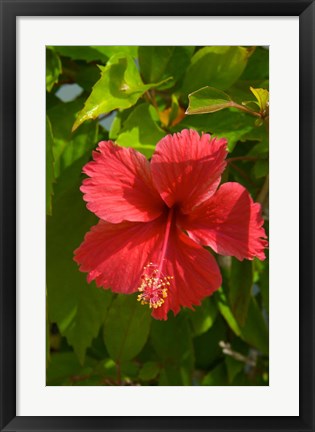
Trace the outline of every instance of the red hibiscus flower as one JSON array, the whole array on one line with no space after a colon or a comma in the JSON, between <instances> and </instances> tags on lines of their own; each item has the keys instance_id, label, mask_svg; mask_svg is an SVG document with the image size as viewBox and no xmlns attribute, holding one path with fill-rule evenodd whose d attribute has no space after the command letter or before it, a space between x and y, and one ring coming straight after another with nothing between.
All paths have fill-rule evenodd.
<instances>
[{"instance_id":1,"label":"red hibiscus flower","mask_svg":"<svg viewBox=\"0 0 315 432\"><path fill-rule=\"evenodd\" d=\"M170 309L177 315L181 307L192 307L219 288L222 280L219 268L213 256L202 246L209 246L217 253L236 257L240 260L258 258L264 260L264 249L267 245L260 206L254 202L244 187L237 183L226 183L219 187L220 177L226 165L225 159L227 154L225 139L212 138L207 133L200 136L195 130L184 130L180 133L166 136L158 144L150 162L141 154L132 149L120 147L109 141L99 143L97 150L93 152L93 160L86 165L83 171L90 177L83 181L81 188L88 208L100 218L100 222L87 233L83 242L75 252L75 260L80 266L80 270L88 273L88 282L95 280L98 287L109 288L115 292L129 294L138 291L138 300L152 309L152 317L165 320Z\"/></svg>"}]
</instances>

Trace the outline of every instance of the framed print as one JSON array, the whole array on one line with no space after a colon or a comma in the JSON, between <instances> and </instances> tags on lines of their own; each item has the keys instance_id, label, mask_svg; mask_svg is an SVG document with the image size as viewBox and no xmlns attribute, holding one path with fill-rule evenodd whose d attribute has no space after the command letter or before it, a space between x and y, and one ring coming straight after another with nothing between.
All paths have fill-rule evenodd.
<instances>
[{"instance_id":1,"label":"framed print","mask_svg":"<svg viewBox=\"0 0 315 432\"><path fill-rule=\"evenodd\" d=\"M1 430L190 430L314 430L314 275L313 203L314 199L314 3L310 1L148 2L14 2L1 0L1 330Z\"/></svg>"}]
</instances>

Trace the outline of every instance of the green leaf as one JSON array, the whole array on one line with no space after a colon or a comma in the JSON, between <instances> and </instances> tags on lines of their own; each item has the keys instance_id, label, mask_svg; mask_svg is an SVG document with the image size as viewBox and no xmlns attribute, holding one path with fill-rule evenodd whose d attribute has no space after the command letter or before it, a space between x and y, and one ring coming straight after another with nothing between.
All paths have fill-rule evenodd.
<instances>
[{"instance_id":1,"label":"green leaf","mask_svg":"<svg viewBox=\"0 0 315 432\"><path fill-rule=\"evenodd\" d=\"M238 141L243 140L243 138L255 128L254 121L255 121L253 117L244 113L238 111L226 110L224 111L215 112L211 114L207 114L192 116L187 116L178 124L172 128L172 132L176 132L186 128L192 128L200 132L207 132L214 136L228 139L228 149L231 153Z\"/></svg>"},{"instance_id":2,"label":"green leaf","mask_svg":"<svg viewBox=\"0 0 315 432\"><path fill-rule=\"evenodd\" d=\"M244 364L243 362L239 361L232 357L228 355L227 355L225 359L229 384L233 384L232 383L237 375L243 370L245 365Z\"/></svg>"},{"instance_id":3,"label":"green leaf","mask_svg":"<svg viewBox=\"0 0 315 432\"><path fill-rule=\"evenodd\" d=\"M141 46L139 49L139 63L141 74L146 83L156 82L169 77L173 77L171 81L167 83L165 87L169 88L171 86L182 77L189 63L193 51L193 47L175 46Z\"/></svg>"},{"instance_id":4,"label":"green leaf","mask_svg":"<svg viewBox=\"0 0 315 432\"><path fill-rule=\"evenodd\" d=\"M258 271L259 273L257 282L260 289L263 301L264 307L265 307L267 312L269 313L269 261L268 256L265 261L260 261L256 258L254 262L256 269L258 266Z\"/></svg>"},{"instance_id":5,"label":"green leaf","mask_svg":"<svg viewBox=\"0 0 315 432\"><path fill-rule=\"evenodd\" d=\"M202 334L199 336L194 338L194 346L196 361L196 368L208 370L210 368L215 364L223 357L222 350L219 345L220 341L226 340L227 334L227 327L224 321L220 315L218 315L214 323L207 332Z\"/></svg>"},{"instance_id":6,"label":"green leaf","mask_svg":"<svg viewBox=\"0 0 315 432\"><path fill-rule=\"evenodd\" d=\"M46 258L47 268L47 288L49 301L48 310L50 321L57 324L61 334L65 336L77 355L82 364L84 361L86 349L90 346L92 339L96 337L103 322L106 310L111 300L111 293L95 287L94 283L89 286L86 281L86 274L80 272L77 265L73 260L73 251L80 245L86 233L97 221L96 217L86 209L81 193L79 189L81 182L80 174L83 166L82 160L79 160L64 172L56 182L53 200L53 215L47 217L47 229L46 234L47 254Z\"/></svg>"},{"instance_id":7,"label":"green leaf","mask_svg":"<svg viewBox=\"0 0 315 432\"><path fill-rule=\"evenodd\" d=\"M104 326L104 341L108 351L112 358L118 362L124 362L132 359L141 351L147 340L149 334L150 326L152 320L149 309L141 306L137 300L136 295L118 295L111 305Z\"/></svg>"},{"instance_id":8,"label":"green leaf","mask_svg":"<svg viewBox=\"0 0 315 432\"><path fill-rule=\"evenodd\" d=\"M191 372L186 369L188 368L171 365L166 365L162 370L160 374L159 386L180 386L191 385Z\"/></svg>"},{"instance_id":9,"label":"green leaf","mask_svg":"<svg viewBox=\"0 0 315 432\"><path fill-rule=\"evenodd\" d=\"M94 63L82 64L78 70L77 65L75 62L73 66L70 70L71 65L67 65L67 67L73 77L74 82L77 84L89 94L91 92L94 85L99 79L101 74L99 67ZM83 107L81 105L79 108Z\"/></svg>"},{"instance_id":10,"label":"green leaf","mask_svg":"<svg viewBox=\"0 0 315 432\"><path fill-rule=\"evenodd\" d=\"M242 80L250 80L254 79L257 80L262 79L260 80L268 79L269 75L269 49L259 46L255 48L254 53L250 56L246 67L241 77Z\"/></svg>"},{"instance_id":11,"label":"green leaf","mask_svg":"<svg viewBox=\"0 0 315 432\"><path fill-rule=\"evenodd\" d=\"M172 94L172 100L170 112L167 126L171 125L176 118L177 118L179 110L179 104L177 96L174 94Z\"/></svg>"},{"instance_id":12,"label":"green leaf","mask_svg":"<svg viewBox=\"0 0 315 432\"><path fill-rule=\"evenodd\" d=\"M118 111L111 125L111 127L109 133L109 138L112 140L116 140L121 130L122 126L122 120L121 111L119 111ZM122 112L126 112L124 111L122 111Z\"/></svg>"},{"instance_id":13,"label":"green leaf","mask_svg":"<svg viewBox=\"0 0 315 432\"><path fill-rule=\"evenodd\" d=\"M268 354L269 348L269 340L268 329L264 319L255 299L252 296L250 299L246 321L242 328L240 327L231 310L226 297L222 289L220 289L215 294L220 312L234 333L245 341L259 350L264 354Z\"/></svg>"},{"instance_id":14,"label":"green leaf","mask_svg":"<svg viewBox=\"0 0 315 432\"><path fill-rule=\"evenodd\" d=\"M51 356L51 360L49 365L47 369L46 382L48 386L72 385L72 378L73 381L79 377L83 378L93 372L93 368L96 362L91 359L86 359L86 363L83 368L82 366L73 352L65 352L61 353L56 353Z\"/></svg>"},{"instance_id":15,"label":"green leaf","mask_svg":"<svg viewBox=\"0 0 315 432\"><path fill-rule=\"evenodd\" d=\"M131 108L124 110L119 110L115 112L115 115L109 131L109 138L116 141L116 140L118 136L121 132L124 123L127 119L132 113L136 107L131 107Z\"/></svg>"},{"instance_id":16,"label":"green leaf","mask_svg":"<svg viewBox=\"0 0 315 432\"><path fill-rule=\"evenodd\" d=\"M216 304L212 298L207 297L202 302L201 306L197 306L194 311L188 311L190 319L194 333L194 337L200 335L208 331L214 323L217 316L218 310Z\"/></svg>"},{"instance_id":17,"label":"green leaf","mask_svg":"<svg viewBox=\"0 0 315 432\"><path fill-rule=\"evenodd\" d=\"M72 129L75 130L84 122L89 119L95 119L101 114L107 113L116 109L125 109L134 105L144 92L153 87L160 85L161 83L144 85L142 81L138 70L133 58L127 55L118 54L112 56L105 67L99 65L101 72L101 77L94 86L90 95L86 101L84 107L79 113Z\"/></svg>"},{"instance_id":18,"label":"green leaf","mask_svg":"<svg viewBox=\"0 0 315 432\"><path fill-rule=\"evenodd\" d=\"M267 355L269 351L269 338L268 329L266 323L260 310L256 300L252 296L249 306L247 319L245 324L242 330L241 336L243 340L254 346L264 354Z\"/></svg>"},{"instance_id":19,"label":"green leaf","mask_svg":"<svg viewBox=\"0 0 315 432\"><path fill-rule=\"evenodd\" d=\"M54 172L54 159L53 154L54 140L51 125L48 116L46 116L46 214L51 215L52 211L52 206L53 184L55 179Z\"/></svg>"},{"instance_id":20,"label":"green leaf","mask_svg":"<svg viewBox=\"0 0 315 432\"><path fill-rule=\"evenodd\" d=\"M158 363L156 362L151 361L146 363L145 363L141 369L139 375L139 379L145 381L150 381L156 378L160 370L160 367Z\"/></svg>"},{"instance_id":21,"label":"green leaf","mask_svg":"<svg viewBox=\"0 0 315 432\"><path fill-rule=\"evenodd\" d=\"M234 258L232 261L229 289L229 298L231 309L235 318L242 327L246 321L248 309L251 296L251 291L253 283L253 265L252 261L246 260L241 262Z\"/></svg>"},{"instance_id":22,"label":"green leaf","mask_svg":"<svg viewBox=\"0 0 315 432\"><path fill-rule=\"evenodd\" d=\"M180 380L185 385L191 385L191 374L194 362L194 352L188 320L182 315L179 315L175 317L169 316L168 321L161 321L155 320L152 322L151 329L150 338L152 345L161 361L164 366L170 368L168 372L169 379L175 374L174 370L178 371L179 375L174 378L176 381ZM173 380L171 380L171 385L177 385L173 384Z\"/></svg>"},{"instance_id":23,"label":"green leaf","mask_svg":"<svg viewBox=\"0 0 315 432\"><path fill-rule=\"evenodd\" d=\"M127 147L131 147L143 153L148 158L152 156L156 145L160 139L162 139L165 135L164 131L158 126L157 121L158 117L155 108L148 104L144 103L136 107L124 123L116 141L119 145Z\"/></svg>"},{"instance_id":24,"label":"green leaf","mask_svg":"<svg viewBox=\"0 0 315 432\"><path fill-rule=\"evenodd\" d=\"M130 361L126 361L121 364L121 369L122 375L130 379L137 379L139 374L140 367L138 363Z\"/></svg>"},{"instance_id":25,"label":"green leaf","mask_svg":"<svg viewBox=\"0 0 315 432\"><path fill-rule=\"evenodd\" d=\"M269 91L265 89L261 88L256 88L250 87L251 92L253 93L257 100L257 103L262 113L268 110L269 104Z\"/></svg>"},{"instance_id":26,"label":"green leaf","mask_svg":"<svg viewBox=\"0 0 315 432\"><path fill-rule=\"evenodd\" d=\"M77 113L82 105L83 99L80 97L74 101L65 103L53 97L46 100L48 105L47 110L51 123L54 137L54 146L53 150L55 163L54 164L55 176L58 177L62 171L69 167L76 161L84 156L82 160L82 166L88 161L91 156L92 149L96 146L98 139L98 125L96 122L84 124L79 130L73 133L71 130L72 125Z\"/></svg>"},{"instance_id":27,"label":"green leaf","mask_svg":"<svg viewBox=\"0 0 315 432\"><path fill-rule=\"evenodd\" d=\"M259 88L264 88L268 89L269 87L269 81L267 80L259 80L255 79L257 80L239 80L234 83L229 89L228 92L232 99L240 104L242 104L242 103L250 100L255 103L256 102L252 100L252 92L250 91L250 87Z\"/></svg>"},{"instance_id":28,"label":"green leaf","mask_svg":"<svg viewBox=\"0 0 315 432\"><path fill-rule=\"evenodd\" d=\"M108 58L109 58L116 54L120 54L129 55L135 58L138 56L138 47L136 46L92 46L93 49L101 53Z\"/></svg>"},{"instance_id":29,"label":"green leaf","mask_svg":"<svg viewBox=\"0 0 315 432\"><path fill-rule=\"evenodd\" d=\"M218 89L211 87L207 86L198 90L194 92L189 95L189 105L186 111L186 114L202 114L215 112L226 108L233 107L234 103L228 94Z\"/></svg>"},{"instance_id":30,"label":"green leaf","mask_svg":"<svg viewBox=\"0 0 315 432\"><path fill-rule=\"evenodd\" d=\"M223 386L228 385L227 373L227 369L225 364L226 363L222 362L221 363L207 374L202 381L202 385L205 386Z\"/></svg>"},{"instance_id":31,"label":"green leaf","mask_svg":"<svg viewBox=\"0 0 315 432\"><path fill-rule=\"evenodd\" d=\"M59 57L56 53L53 48L47 46L46 51L46 88L48 92L50 92L55 84L58 82L59 76L62 72L62 65Z\"/></svg>"},{"instance_id":32,"label":"green leaf","mask_svg":"<svg viewBox=\"0 0 315 432\"><path fill-rule=\"evenodd\" d=\"M258 179L264 177L268 174L269 168L269 164L267 160L258 160L255 164L252 171L254 177Z\"/></svg>"},{"instance_id":33,"label":"green leaf","mask_svg":"<svg viewBox=\"0 0 315 432\"><path fill-rule=\"evenodd\" d=\"M219 310L222 315L230 327L237 336L241 336L241 331L239 326L230 308L228 301L224 292L221 287L215 294L215 298L216 298Z\"/></svg>"},{"instance_id":34,"label":"green leaf","mask_svg":"<svg viewBox=\"0 0 315 432\"><path fill-rule=\"evenodd\" d=\"M98 61L106 62L108 58L107 54L102 53L101 50L96 49L90 46L55 46L54 49L61 55L72 59L73 60L83 60L87 62Z\"/></svg>"},{"instance_id":35,"label":"green leaf","mask_svg":"<svg viewBox=\"0 0 315 432\"><path fill-rule=\"evenodd\" d=\"M191 59L191 63L186 72L182 89L183 94L186 95L206 86L210 86L224 90L229 88L241 75L247 63L249 53L248 49L237 46L214 46L201 48Z\"/></svg>"},{"instance_id":36,"label":"green leaf","mask_svg":"<svg viewBox=\"0 0 315 432\"><path fill-rule=\"evenodd\" d=\"M50 360L50 324L48 316L47 307L46 305L46 367L47 366ZM47 305L47 294L46 296L46 303Z\"/></svg>"}]
</instances>

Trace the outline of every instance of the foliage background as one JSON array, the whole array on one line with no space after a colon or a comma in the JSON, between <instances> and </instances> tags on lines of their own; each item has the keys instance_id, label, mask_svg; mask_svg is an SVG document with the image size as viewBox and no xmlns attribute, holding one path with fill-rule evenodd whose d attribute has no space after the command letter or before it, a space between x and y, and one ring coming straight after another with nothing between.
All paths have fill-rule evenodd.
<instances>
[{"instance_id":1,"label":"foliage background","mask_svg":"<svg viewBox=\"0 0 315 432\"><path fill-rule=\"evenodd\" d=\"M150 158L158 141L167 134L190 128L228 138L228 166L221 181L237 181L246 187L254 199L262 204L266 231L268 236L268 103L269 53L265 47L173 47L55 46L47 47L46 60L47 119L46 126L47 295L46 332L47 385L215 385L268 385L269 368L268 353L269 344L268 329L269 290L268 277L268 250L266 261L239 261L233 258L217 256L223 277L222 288L193 311L184 308L175 318L170 312L167 322L152 319L148 309L136 301L137 294L128 296L114 294L109 290L97 289L94 283L87 284L85 274L81 273L73 259L73 253L97 218L86 209L79 187L83 179L82 169L99 141L111 139L123 146L133 147Z\"/></svg>"}]
</instances>

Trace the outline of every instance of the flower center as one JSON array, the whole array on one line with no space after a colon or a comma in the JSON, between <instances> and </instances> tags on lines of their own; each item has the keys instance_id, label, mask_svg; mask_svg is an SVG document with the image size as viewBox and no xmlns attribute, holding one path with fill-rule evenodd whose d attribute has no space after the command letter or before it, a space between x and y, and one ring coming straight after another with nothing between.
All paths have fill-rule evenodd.
<instances>
[{"instance_id":1,"label":"flower center","mask_svg":"<svg viewBox=\"0 0 315 432\"><path fill-rule=\"evenodd\" d=\"M166 224L165 234L161 253L160 264L158 265L151 262L144 267L144 271L141 277L141 284L138 289L140 293L138 296L138 301L140 301L142 305L148 304L150 308L154 308L155 309L162 306L167 295L167 292L170 285L170 280L174 278L171 276L164 276L162 272L166 253L174 209L172 208L169 212Z\"/></svg>"},{"instance_id":2,"label":"flower center","mask_svg":"<svg viewBox=\"0 0 315 432\"><path fill-rule=\"evenodd\" d=\"M140 293L138 296L138 301L140 301L142 305L149 304L150 309L153 308L155 309L161 306L164 302L164 300L167 296L167 291L170 284L171 276L162 276L159 270L155 264L151 263L144 267L144 272L141 277L142 282L138 290Z\"/></svg>"}]
</instances>

